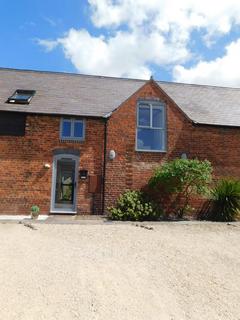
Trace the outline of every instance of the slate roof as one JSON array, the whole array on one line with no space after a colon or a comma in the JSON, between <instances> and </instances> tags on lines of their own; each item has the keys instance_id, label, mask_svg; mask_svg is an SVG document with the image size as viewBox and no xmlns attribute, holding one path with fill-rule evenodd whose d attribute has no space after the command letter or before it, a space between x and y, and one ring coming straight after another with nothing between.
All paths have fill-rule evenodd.
<instances>
[{"instance_id":1,"label":"slate roof","mask_svg":"<svg viewBox=\"0 0 240 320\"><path fill-rule=\"evenodd\" d=\"M144 85L146 81L142 80L117 78L63 73L6 69L0 68L0 110L11 111L46 114L73 115L103 117L115 110L118 106ZM230 126L240 126L240 88L233 88L186 84L166 82L156 82L193 122L204 124ZM12 95L16 89L36 90L36 94L29 105L9 104L5 103L8 97Z\"/></svg>"},{"instance_id":2,"label":"slate roof","mask_svg":"<svg viewBox=\"0 0 240 320\"><path fill-rule=\"evenodd\" d=\"M113 78L62 73L30 71L24 71L8 69L0 69L0 110L28 112L35 113L70 115L77 115L103 117L117 107L144 84L144 81L128 80L122 80L117 78ZM10 104L4 103L10 95L11 96L16 89L36 90L36 93L29 105L24 105Z\"/></svg>"},{"instance_id":3,"label":"slate roof","mask_svg":"<svg viewBox=\"0 0 240 320\"><path fill-rule=\"evenodd\" d=\"M170 83L158 82L161 88L166 92L191 120L197 123L202 124L229 126L240 126L240 88L219 87L215 86L198 85L175 83Z\"/></svg>"}]
</instances>

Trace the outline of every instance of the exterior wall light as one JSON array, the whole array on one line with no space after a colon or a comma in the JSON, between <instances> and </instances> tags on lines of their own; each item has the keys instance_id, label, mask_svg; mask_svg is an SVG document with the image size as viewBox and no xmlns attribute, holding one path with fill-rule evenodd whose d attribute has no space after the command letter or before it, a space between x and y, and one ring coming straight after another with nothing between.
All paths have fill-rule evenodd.
<instances>
[{"instance_id":1,"label":"exterior wall light","mask_svg":"<svg viewBox=\"0 0 240 320\"><path fill-rule=\"evenodd\" d=\"M114 160L116 156L116 152L114 150L110 150L109 154L109 158L110 160Z\"/></svg>"},{"instance_id":2,"label":"exterior wall light","mask_svg":"<svg viewBox=\"0 0 240 320\"><path fill-rule=\"evenodd\" d=\"M44 166L45 169L50 169L51 165L49 163L45 163Z\"/></svg>"},{"instance_id":3,"label":"exterior wall light","mask_svg":"<svg viewBox=\"0 0 240 320\"><path fill-rule=\"evenodd\" d=\"M185 159L186 160L188 158L186 153L182 153L181 155L181 159Z\"/></svg>"}]
</instances>

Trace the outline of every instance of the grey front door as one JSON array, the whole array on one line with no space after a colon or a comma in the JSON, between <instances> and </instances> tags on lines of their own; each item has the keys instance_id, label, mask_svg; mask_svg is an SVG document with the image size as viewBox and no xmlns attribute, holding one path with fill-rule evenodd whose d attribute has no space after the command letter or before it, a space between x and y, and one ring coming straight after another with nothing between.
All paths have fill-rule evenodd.
<instances>
[{"instance_id":1,"label":"grey front door","mask_svg":"<svg viewBox=\"0 0 240 320\"><path fill-rule=\"evenodd\" d=\"M59 155L55 157L53 167L53 175L52 198L52 206L51 211L58 213L74 213L76 210L76 198L77 176L78 160L76 157L69 155Z\"/></svg>"}]
</instances>

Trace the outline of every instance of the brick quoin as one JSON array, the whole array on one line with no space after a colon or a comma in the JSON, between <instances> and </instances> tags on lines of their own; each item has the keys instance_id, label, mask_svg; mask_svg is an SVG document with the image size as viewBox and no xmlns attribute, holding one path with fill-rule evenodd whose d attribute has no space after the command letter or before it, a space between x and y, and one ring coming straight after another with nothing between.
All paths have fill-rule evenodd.
<instances>
[{"instance_id":1,"label":"brick quoin","mask_svg":"<svg viewBox=\"0 0 240 320\"><path fill-rule=\"evenodd\" d=\"M106 212L108 207L114 205L119 195L127 189L141 189L146 185L155 168L164 162L179 157L185 152L189 158L208 159L213 165L215 178L231 176L240 178L239 156L240 134L239 128L193 124L164 92L153 81L149 81L118 108L107 121L107 133L104 207ZM87 169L90 175L102 175L104 170L104 120L99 118L85 118L86 124L85 142L63 142L59 140L60 116L33 115L28 114L26 124L26 132L24 137L0 136L0 214L28 214L31 206L36 203L41 209L41 213L49 214L50 207L52 178L52 167L48 169L44 168L44 164L53 162L53 151L58 148L65 149L75 149L80 151L80 160L79 169ZM166 104L167 127L167 152L139 152L135 150L136 122L136 108L138 99L157 99L162 101ZM77 194L77 214L101 214L103 194L95 194L89 193L88 186L89 180L79 180ZM109 159L109 150L115 150L117 157L113 160ZM196 200L195 204L199 206L203 203Z\"/></svg>"}]
</instances>

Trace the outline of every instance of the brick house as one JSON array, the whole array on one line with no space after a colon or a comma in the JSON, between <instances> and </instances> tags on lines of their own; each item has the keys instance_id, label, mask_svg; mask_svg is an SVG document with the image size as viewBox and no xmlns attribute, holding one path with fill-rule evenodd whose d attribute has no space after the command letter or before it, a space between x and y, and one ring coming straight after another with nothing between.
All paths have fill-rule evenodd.
<instances>
[{"instance_id":1,"label":"brick house","mask_svg":"<svg viewBox=\"0 0 240 320\"><path fill-rule=\"evenodd\" d=\"M206 159L210 160L214 167L215 177L228 176L240 177L240 167L239 163L240 151L240 89L161 82L157 82L152 79L148 81L61 73L0 69L0 214L26 214L34 203L41 208L41 213L57 213L100 214L115 202L120 193L127 189L141 189L147 182L155 167L165 161L179 157Z\"/></svg>"}]
</instances>

